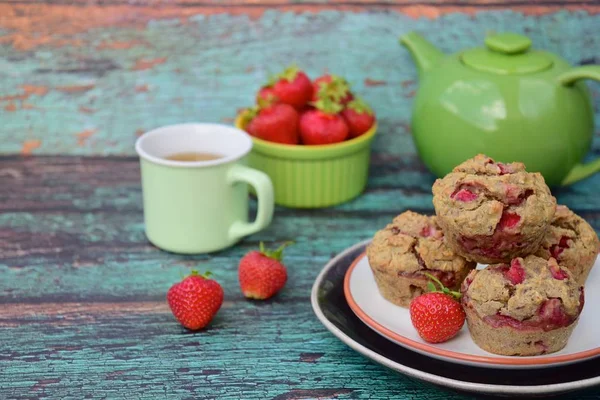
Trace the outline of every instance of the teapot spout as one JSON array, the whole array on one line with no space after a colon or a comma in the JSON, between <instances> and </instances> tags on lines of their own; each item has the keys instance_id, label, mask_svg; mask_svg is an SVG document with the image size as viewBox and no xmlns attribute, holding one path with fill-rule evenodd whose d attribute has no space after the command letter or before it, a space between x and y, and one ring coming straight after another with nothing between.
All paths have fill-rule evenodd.
<instances>
[{"instance_id":1,"label":"teapot spout","mask_svg":"<svg viewBox=\"0 0 600 400\"><path fill-rule=\"evenodd\" d=\"M561 183L562 186L570 185L574 183L590 176L600 171L600 159L596 159L586 163L576 164L569 173L563 180Z\"/></svg>"},{"instance_id":2,"label":"teapot spout","mask_svg":"<svg viewBox=\"0 0 600 400\"><path fill-rule=\"evenodd\" d=\"M422 36L415 32L410 32L400 37L400 43L408 49L411 54L419 72L421 79L424 73L439 63L443 57L445 55Z\"/></svg>"}]
</instances>

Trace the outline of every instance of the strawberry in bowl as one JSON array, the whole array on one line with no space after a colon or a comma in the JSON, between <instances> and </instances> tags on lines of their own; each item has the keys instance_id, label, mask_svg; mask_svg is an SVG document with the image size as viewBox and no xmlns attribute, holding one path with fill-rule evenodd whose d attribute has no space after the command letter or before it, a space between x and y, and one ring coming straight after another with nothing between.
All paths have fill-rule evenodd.
<instances>
[{"instance_id":1,"label":"strawberry in bowl","mask_svg":"<svg viewBox=\"0 0 600 400\"><path fill-rule=\"evenodd\" d=\"M269 174L275 189L275 202L279 205L296 208L318 208L331 206L351 200L363 192L367 182L370 154L370 147L377 129L377 121L370 107L356 96L345 79L333 74L326 74L311 81L307 73L296 66L290 66L260 87L255 97L257 105L241 111L236 120L236 126L251 135L254 145L248 160L249 165Z\"/></svg>"}]
</instances>

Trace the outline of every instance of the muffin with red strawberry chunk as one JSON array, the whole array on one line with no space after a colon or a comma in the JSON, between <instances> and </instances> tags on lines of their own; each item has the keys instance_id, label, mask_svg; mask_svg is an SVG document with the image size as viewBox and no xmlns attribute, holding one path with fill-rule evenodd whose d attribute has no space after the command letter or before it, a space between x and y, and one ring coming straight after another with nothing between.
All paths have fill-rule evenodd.
<instances>
[{"instance_id":1,"label":"muffin with red strawberry chunk","mask_svg":"<svg viewBox=\"0 0 600 400\"><path fill-rule=\"evenodd\" d=\"M540 173L527 173L522 163L503 164L483 155L479 155L457 166L454 170L443 178L436 180L433 186L433 201L439 224L443 228L446 241L457 253L470 260L482 263L495 263L509 261L513 258L535 253L540 245L555 213L556 202Z\"/></svg>"},{"instance_id":2,"label":"muffin with red strawberry chunk","mask_svg":"<svg viewBox=\"0 0 600 400\"><path fill-rule=\"evenodd\" d=\"M422 294L426 291L429 280L426 274L434 276L445 286L451 289L458 289L463 280L476 264L468 261L458 255L447 246L443 240L443 234L436 221L436 217L425 216L411 211L407 211L393 219L391 224L376 233L372 242L367 248L367 256L379 290L383 297L394 304L404 307L408 307L412 299Z\"/></svg>"},{"instance_id":3,"label":"muffin with red strawberry chunk","mask_svg":"<svg viewBox=\"0 0 600 400\"><path fill-rule=\"evenodd\" d=\"M552 353L561 350L566 344L576 325L584 304L584 296L583 287L578 283L567 269L562 269L552 257L548 260L531 255L524 258L515 258L508 264L491 265L485 269L471 272L462 285L462 301L472 339L482 349L495 354L511 356L529 356Z\"/></svg>"},{"instance_id":4,"label":"muffin with red strawberry chunk","mask_svg":"<svg viewBox=\"0 0 600 400\"><path fill-rule=\"evenodd\" d=\"M555 216L542 242L541 246L536 254L540 257L547 259L551 257L555 258L561 267L568 269L576 280L583 286L596 260L600 246L600 242L596 233L592 227L582 218L563 205L557 206Z\"/></svg>"}]
</instances>

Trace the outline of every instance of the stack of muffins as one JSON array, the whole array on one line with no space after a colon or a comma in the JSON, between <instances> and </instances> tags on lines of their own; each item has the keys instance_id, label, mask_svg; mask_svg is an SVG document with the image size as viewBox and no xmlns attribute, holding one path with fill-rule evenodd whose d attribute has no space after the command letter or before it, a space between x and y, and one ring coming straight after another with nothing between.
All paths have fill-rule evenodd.
<instances>
[{"instance_id":1,"label":"stack of muffins","mask_svg":"<svg viewBox=\"0 0 600 400\"><path fill-rule=\"evenodd\" d=\"M587 222L564 206L558 206L540 173L527 173L522 163L502 164L481 154L456 167L451 173L433 184L433 200L436 216L426 216L407 211L395 218L392 223L377 233L367 249L367 256L381 295L396 305L408 307L412 299L425 292L428 281L426 273L435 276L446 286L462 293L461 301L466 313L470 333L475 343L484 350L501 355L527 356L556 352L564 347L576 324L584 303L584 284L597 256L600 243L594 230ZM477 263L490 264L486 269L475 270Z\"/></svg>"}]
</instances>

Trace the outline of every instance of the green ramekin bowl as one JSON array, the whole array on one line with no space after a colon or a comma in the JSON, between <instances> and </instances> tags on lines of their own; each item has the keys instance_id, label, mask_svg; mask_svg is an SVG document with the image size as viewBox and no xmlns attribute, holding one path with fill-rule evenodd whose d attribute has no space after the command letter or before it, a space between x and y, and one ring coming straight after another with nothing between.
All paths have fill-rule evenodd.
<instances>
[{"instance_id":1,"label":"green ramekin bowl","mask_svg":"<svg viewBox=\"0 0 600 400\"><path fill-rule=\"evenodd\" d=\"M376 122L371 129L359 137L344 142L333 144L312 146L279 144L252 137L254 146L248 157L249 166L265 172L272 180L275 191L275 204L292 208L320 208L340 204L359 196L364 190L367 183L372 141L377 130ZM238 129L245 129L243 111L236 119L235 124Z\"/></svg>"}]
</instances>

